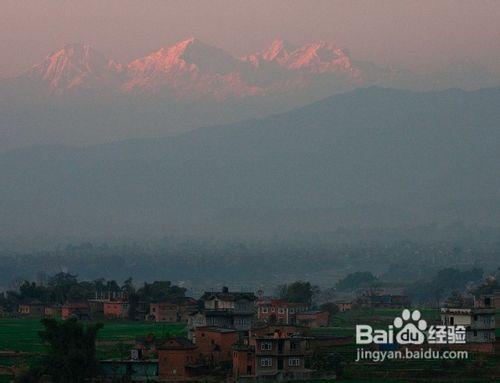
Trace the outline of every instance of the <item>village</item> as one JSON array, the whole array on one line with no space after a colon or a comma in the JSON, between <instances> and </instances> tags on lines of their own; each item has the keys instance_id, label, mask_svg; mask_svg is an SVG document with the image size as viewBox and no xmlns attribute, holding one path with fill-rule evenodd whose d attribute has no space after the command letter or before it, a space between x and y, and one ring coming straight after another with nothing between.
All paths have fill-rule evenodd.
<instances>
[{"instance_id":1,"label":"village","mask_svg":"<svg viewBox=\"0 0 500 383\"><path fill-rule=\"evenodd\" d=\"M177 334L142 333L126 344L127 350L117 357L100 358L98 381L219 381L238 382L332 380L346 376L362 378L371 376L375 382L377 367L370 363L363 365L354 362L355 344L354 325L366 322L379 327L390 323L402 310L413 307L410 297L400 294L391 294L375 288L363 288L352 298L318 304L312 300L314 288L307 281L281 286L281 296L268 296L262 291L233 291L227 287L205 292L198 298L186 296L184 290L167 282L158 281L135 290L130 282L118 290L114 284L101 284L90 298L60 304L36 299L22 299L16 304L12 304L14 293L4 294L0 313L2 317L21 321L50 318L60 321L75 320L84 323L99 322L103 323L130 322L177 325L183 330ZM471 353L471 363L462 368L473 370L477 360L496 360L500 344L497 340L495 315L500 311L500 290L491 293L457 298L456 292L440 307L432 309L420 308L429 322L438 325L463 326L466 332L465 342L455 345L431 345L435 349L453 349L466 350ZM39 285L27 283L20 289L26 294L35 296L43 290ZM0 376L19 373L14 367L0 366ZM399 345L370 345L370 350L393 348ZM18 350L1 350L4 360ZM402 378L407 373L404 367L399 373ZM366 372L366 367L371 365L371 372ZM426 368L421 368L424 379ZM63 292L62 299L68 299ZM90 295L91 287L85 294Z\"/></svg>"}]
</instances>

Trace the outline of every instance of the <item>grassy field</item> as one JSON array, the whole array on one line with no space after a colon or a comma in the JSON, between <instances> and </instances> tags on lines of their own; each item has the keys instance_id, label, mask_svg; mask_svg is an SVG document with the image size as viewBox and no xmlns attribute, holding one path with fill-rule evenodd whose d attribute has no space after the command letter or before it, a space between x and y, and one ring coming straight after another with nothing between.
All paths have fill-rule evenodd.
<instances>
[{"instance_id":1,"label":"grassy field","mask_svg":"<svg viewBox=\"0 0 500 383\"><path fill-rule=\"evenodd\" d=\"M144 337L149 334L154 334L159 338L171 335L186 335L185 325L181 324L167 324L148 322L132 322L120 321L112 322L106 321L103 328L99 333L97 344L97 355L99 359L116 358L128 355L131 344L136 337ZM39 320L33 319L18 319L0 318L0 351L16 351L28 353L26 356L12 358L0 356L0 366L26 366L31 364L41 355L46 351L46 347L41 341L38 334L43 328ZM11 377L0 374L0 383L10 382Z\"/></svg>"},{"instance_id":2,"label":"grassy field","mask_svg":"<svg viewBox=\"0 0 500 383\"><path fill-rule=\"evenodd\" d=\"M185 326L182 324L166 324L150 322L130 322L120 321L112 322L106 321L102 330L100 331L98 339L98 352L103 353L107 355L114 346L132 341L137 337L145 336L151 333L158 337L162 337L168 335L185 335ZM0 351L18 351L34 353L43 353L46 347L41 343L38 333L43 327L38 319L20 319L0 318Z\"/></svg>"},{"instance_id":3,"label":"grassy field","mask_svg":"<svg viewBox=\"0 0 500 383\"><path fill-rule=\"evenodd\" d=\"M41 344L38 333L43 327L38 319L16 319L2 318L0 321L0 350L11 350L29 352L40 352L44 350L44 345ZM166 324L150 322L111 322L105 321L103 329L99 332L98 342L116 341L115 342L132 340L139 336L143 336L152 333L159 337L167 335L185 335L185 326L182 324Z\"/></svg>"},{"instance_id":4,"label":"grassy field","mask_svg":"<svg viewBox=\"0 0 500 383\"><path fill-rule=\"evenodd\" d=\"M393 323L394 318L401 315L401 309L383 308L378 309L363 309L350 311L336 314L330 327L316 328L313 333L326 333L338 336L354 336L355 330L355 326L358 324L369 324L377 328L381 328ZM436 309L421 309L422 317L429 322L434 322L439 321L439 311Z\"/></svg>"}]
</instances>

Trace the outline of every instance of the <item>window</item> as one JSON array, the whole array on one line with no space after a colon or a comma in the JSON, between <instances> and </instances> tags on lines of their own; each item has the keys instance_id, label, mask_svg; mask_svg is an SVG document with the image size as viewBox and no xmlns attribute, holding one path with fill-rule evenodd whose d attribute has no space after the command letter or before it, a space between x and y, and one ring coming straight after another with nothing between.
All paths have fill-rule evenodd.
<instances>
[{"instance_id":1,"label":"window","mask_svg":"<svg viewBox=\"0 0 500 383\"><path fill-rule=\"evenodd\" d=\"M268 313L268 308L267 307L263 307L261 310L262 313Z\"/></svg>"},{"instance_id":2,"label":"window","mask_svg":"<svg viewBox=\"0 0 500 383\"><path fill-rule=\"evenodd\" d=\"M272 343L270 342L262 342L261 345L261 350L272 350Z\"/></svg>"},{"instance_id":3,"label":"window","mask_svg":"<svg viewBox=\"0 0 500 383\"><path fill-rule=\"evenodd\" d=\"M295 350L299 349L299 343L295 341L291 341L290 344L290 348L291 350Z\"/></svg>"},{"instance_id":4,"label":"window","mask_svg":"<svg viewBox=\"0 0 500 383\"><path fill-rule=\"evenodd\" d=\"M260 366L261 365L263 367L271 367L272 365L272 358L268 357L264 357L266 358L261 358Z\"/></svg>"},{"instance_id":5,"label":"window","mask_svg":"<svg viewBox=\"0 0 500 383\"><path fill-rule=\"evenodd\" d=\"M279 314L284 314L285 313L285 309L283 308L279 308L278 311Z\"/></svg>"},{"instance_id":6,"label":"window","mask_svg":"<svg viewBox=\"0 0 500 383\"><path fill-rule=\"evenodd\" d=\"M271 312L275 312L275 308L273 306L271 309Z\"/></svg>"},{"instance_id":7,"label":"window","mask_svg":"<svg viewBox=\"0 0 500 383\"><path fill-rule=\"evenodd\" d=\"M301 362L300 358L289 358L288 363L289 366L300 366L301 364Z\"/></svg>"},{"instance_id":8,"label":"window","mask_svg":"<svg viewBox=\"0 0 500 383\"><path fill-rule=\"evenodd\" d=\"M291 308L290 311L290 312L292 315L295 311L295 309Z\"/></svg>"}]
</instances>

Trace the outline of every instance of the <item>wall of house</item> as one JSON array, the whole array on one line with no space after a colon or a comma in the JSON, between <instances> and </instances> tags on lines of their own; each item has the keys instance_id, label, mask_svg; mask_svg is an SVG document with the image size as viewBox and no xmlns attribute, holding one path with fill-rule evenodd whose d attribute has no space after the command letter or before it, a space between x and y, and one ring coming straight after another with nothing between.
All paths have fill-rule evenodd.
<instances>
[{"instance_id":1,"label":"wall of house","mask_svg":"<svg viewBox=\"0 0 500 383\"><path fill-rule=\"evenodd\" d=\"M202 328L198 328L195 332L196 345L197 345L200 351L209 361L214 363L229 362L232 358L232 346L238 341L239 337L237 332L221 332ZM217 347L218 351L214 351Z\"/></svg>"},{"instance_id":2,"label":"wall of house","mask_svg":"<svg viewBox=\"0 0 500 383\"><path fill-rule=\"evenodd\" d=\"M129 307L127 303L117 302L105 302L103 305L103 312L105 317L108 318L127 318L128 316Z\"/></svg>"},{"instance_id":3,"label":"wall of house","mask_svg":"<svg viewBox=\"0 0 500 383\"><path fill-rule=\"evenodd\" d=\"M316 314L297 313L296 318L297 324L306 326L312 328L323 327L328 326L329 322L329 313L325 311L326 312L314 313Z\"/></svg>"},{"instance_id":4,"label":"wall of house","mask_svg":"<svg viewBox=\"0 0 500 383\"><path fill-rule=\"evenodd\" d=\"M255 355L251 349L244 350L237 350L233 351L233 374L236 379L241 376L253 376L255 373Z\"/></svg>"},{"instance_id":5,"label":"wall of house","mask_svg":"<svg viewBox=\"0 0 500 383\"><path fill-rule=\"evenodd\" d=\"M180 378L189 377L189 374L186 368L187 365L196 363L196 350L160 350L158 352L158 371L160 378Z\"/></svg>"},{"instance_id":6,"label":"wall of house","mask_svg":"<svg viewBox=\"0 0 500 383\"><path fill-rule=\"evenodd\" d=\"M179 315L178 306L174 304L162 303L150 304L150 315L153 316L156 322L178 322L180 318L179 319Z\"/></svg>"}]
</instances>

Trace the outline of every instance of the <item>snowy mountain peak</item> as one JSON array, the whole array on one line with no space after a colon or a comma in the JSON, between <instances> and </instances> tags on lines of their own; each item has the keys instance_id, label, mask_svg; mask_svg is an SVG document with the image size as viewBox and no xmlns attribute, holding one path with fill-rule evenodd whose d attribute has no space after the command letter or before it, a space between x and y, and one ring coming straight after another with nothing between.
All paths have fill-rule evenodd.
<instances>
[{"instance_id":1,"label":"snowy mountain peak","mask_svg":"<svg viewBox=\"0 0 500 383\"><path fill-rule=\"evenodd\" d=\"M129 64L129 70L136 74L140 73L149 75L161 72L165 73L180 72L192 72L225 74L235 69L238 61L226 52L220 49L209 45L195 38L190 38L177 43L170 47L165 47L143 58L136 60Z\"/></svg>"},{"instance_id":2,"label":"snowy mountain peak","mask_svg":"<svg viewBox=\"0 0 500 383\"><path fill-rule=\"evenodd\" d=\"M121 70L121 66L113 61L107 58L88 44L75 43L66 45L61 49L49 55L39 64L34 66L26 75L31 79L39 81L45 84L48 88L49 93L56 94L61 94L78 89L109 85L109 83L117 80L117 77Z\"/></svg>"},{"instance_id":3,"label":"snowy mountain peak","mask_svg":"<svg viewBox=\"0 0 500 383\"><path fill-rule=\"evenodd\" d=\"M262 58L267 61L280 60L285 60L289 58L290 52L292 52L297 48L281 39L276 39L278 40L274 40L268 48L262 52Z\"/></svg>"}]
</instances>

